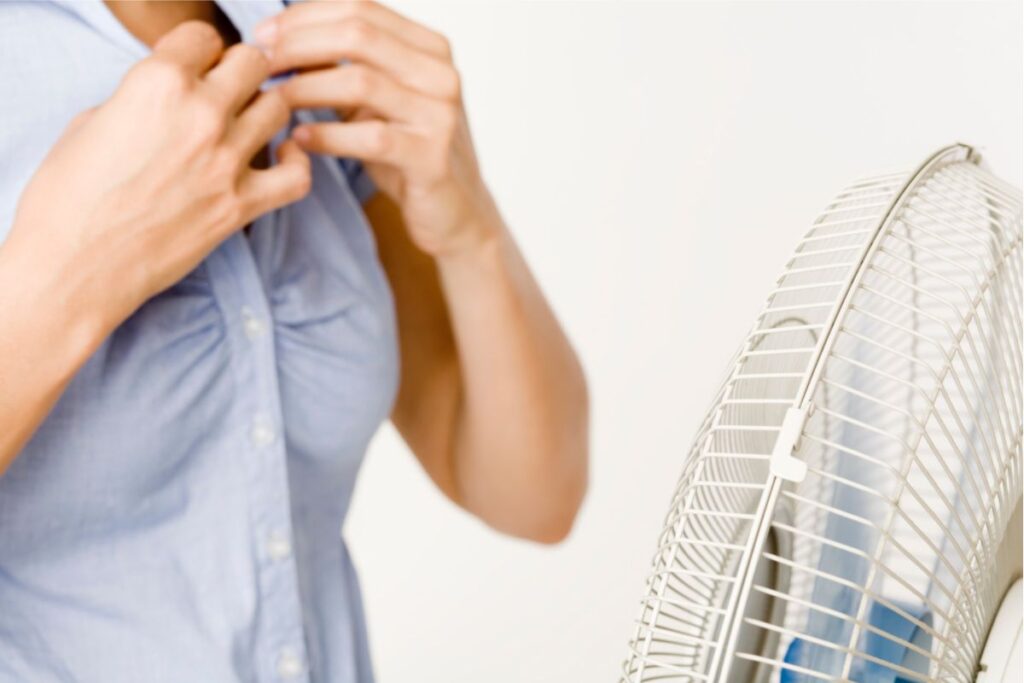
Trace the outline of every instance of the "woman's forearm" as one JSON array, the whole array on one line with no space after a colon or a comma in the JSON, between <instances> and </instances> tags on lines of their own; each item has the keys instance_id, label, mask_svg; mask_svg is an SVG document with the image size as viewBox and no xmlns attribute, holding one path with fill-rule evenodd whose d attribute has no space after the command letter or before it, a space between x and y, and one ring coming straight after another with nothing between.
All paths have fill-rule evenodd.
<instances>
[{"instance_id":1,"label":"woman's forearm","mask_svg":"<svg viewBox=\"0 0 1024 683\"><path fill-rule=\"evenodd\" d=\"M300 72L277 87L292 108L333 107L343 120L300 124L292 133L306 151L359 159L387 202L376 200L372 221L395 298L400 330L402 380L392 419L430 476L446 494L491 525L513 534L543 540L564 536L574 517L586 483L587 398L582 372L572 350L499 219L479 169L462 98L462 81L446 37L392 11L385 22L376 3L352 3L340 19L330 3L300 3L265 21L254 31L270 55L273 73ZM338 64L353 51L352 33L360 34L357 64ZM485 232L501 238L479 240ZM404 232L409 244L393 233Z\"/></svg>"},{"instance_id":2,"label":"woman's forearm","mask_svg":"<svg viewBox=\"0 0 1024 683\"><path fill-rule=\"evenodd\" d=\"M74 374L93 352L104 336L100 317L89 309L73 279L48 271L45 266L5 245L0 245L0 476L4 472L49 412Z\"/></svg>"},{"instance_id":3,"label":"woman's forearm","mask_svg":"<svg viewBox=\"0 0 1024 683\"><path fill-rule=\"evenodd\" d=\"M248 162L288 122L288 107L279 94L258 91L270 73L268 60L253 46L237 45L226 51L216 29L202 22L187 21L165 34L154 47L152 55L133 65L109 100L75 118L42 162L19 199L14 222L0 250L0 472L6 468L49 411L72 376L107 335L144 302L181 279L226 238L259 215L304 197L311 185L309 158L294 141L285 141L276 148L277 163L268 169L253 169ZM170 103L154 110L152 102Z\"/></svg>"},{"instance_id":4,"label":"woman's forearm","mask_svg":"<svg viewBox=\"0 0 1024 683\"><path fill-rule=\"evenodd\" d=\"M498 529L540 540L555 541L568 533L587 486L588 396L584 376L577 358L507 229L496 218L492 227L482 232L491 235L472 246L439 256L437 262L456 340L461 388L453 435L453 467L462 504Z\"/></svg>"}]
</instances>

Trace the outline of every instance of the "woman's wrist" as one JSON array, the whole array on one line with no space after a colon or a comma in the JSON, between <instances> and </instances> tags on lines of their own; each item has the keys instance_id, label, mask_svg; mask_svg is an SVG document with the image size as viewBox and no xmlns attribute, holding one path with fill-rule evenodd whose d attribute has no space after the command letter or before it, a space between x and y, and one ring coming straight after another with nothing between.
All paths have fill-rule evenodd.
<instances>
[{"instance_id":1,"label":"woman's wrist","mask_svg":"<svg viewBox=\"0 0 1024 683\"><path fill-rule=\"evenodd\" d=\"M456 243L436 253L434 257L439 269L443 272L447 270L456 269L478 265L491 261L500 249L500 244L504 230L504 226L488 223L467 227L462 238Z\"/></svg>"},{"instance_id":2,"label":"woman's wrist","mask_svg":"<svg viewBox=\"0 0 1024 683\"><path fill-rule=\"evenodd\" d=\"M488 193L484 190L484 205L479 207L457 228L451 231L455 237L433 254L436 264L441 271L482 264L486 262L493 263L494 258L501 252L501 244L507 237L507 229L495 203Z\"/></svg>"},{"instance_id":3,"label":"woman's wrist","mask_svg":"<svg viewBox=\"0 0 1024 683\"><path fill-rule=\"evenodd\" d=\"M5 328L17 338L18 348L4 350L15 353L27 361L34 357L53 373L53 381L64 381L70 378L98 347L116 324L111 320L111 316L95 303L99 299L90 295L88 288L82 286L80 279L52 267L33 253L8 242L0 245L0 314Z\"/></svg>"}]
</instances>

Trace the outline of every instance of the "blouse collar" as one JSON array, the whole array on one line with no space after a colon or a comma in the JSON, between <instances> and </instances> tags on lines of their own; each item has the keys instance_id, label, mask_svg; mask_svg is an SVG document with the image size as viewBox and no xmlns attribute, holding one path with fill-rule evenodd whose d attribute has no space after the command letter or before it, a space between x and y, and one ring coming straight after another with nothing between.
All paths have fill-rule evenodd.
<instances>
[{"instance_id":1,"label":"blouse collar","mask_svg":"<svg viewBox=\"0 0 1024 683\"><path fill-rule=\"evenodd\" d=\"M56 4L77 17L138 58L143 58L150 53L150 48L124 27L102 0L53 0ZM243 42L253 42L252 29L262 20L283 10L287 3L282 0L214 0L238 30Z\"/></svg>"}]
</instances>

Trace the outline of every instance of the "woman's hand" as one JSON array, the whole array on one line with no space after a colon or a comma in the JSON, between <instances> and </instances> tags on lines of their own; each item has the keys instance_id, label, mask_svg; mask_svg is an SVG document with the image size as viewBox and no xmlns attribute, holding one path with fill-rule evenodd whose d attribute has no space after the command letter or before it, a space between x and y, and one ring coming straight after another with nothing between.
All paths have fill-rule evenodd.
<instances>
[{"instance_id":1,"label":"woman's hand","mask_svg":"<svg viewBox=\"0 0 1024 683\"><path fill-rule=\"evenodd\" d=\"M274 73L295 69L301 71L278 88L292 108L325 107L335 108L344 121L298 126L292 135L306 150L338 156L360 158L377 186L397 202L413 243L432 256L442 256L497 234L500 222L494 203L480 175L461 98L460 79L446 38L374 2L312 2L295 4L258 26L255 34L268 55ZM340 59L351 61L338 67Z\"/></svg>"},{"instance_id":2,"label":"woman's hand","mask_svg":"<svg viewBox=\"0 0 1024 683\"><path fill-rule=\"evenodd\" d=\"M250 168L250 160L287 121L289 109L278 93L268 92L252 98L270 71L264 55L251 46L235 46L224 52L221 38L209 24L187 21L164 36L155 46L152 55L133 66L109 101L77 117L47 156L22 195L10 235L2 250L5 266L46 275L48 288L58 281L76 309L88 311L95 333L104 336L150 297L182 278L225 238L262 213L301 198L310 187L309 158L293 142L281 146L278 165L265 171Z\"/></svg>"},{"instance_id":3,"label":"woman's hand","mask_svg":"<svg viewBox=\"0 0 1024 683\"><path fill-rule=\"evenodd\" d=\"M281 146L278 165L268 170L251 170L249 161L287 121L288 107L276 93L253 96L269 72L267 60L253 47L236 46L225 52L217 31L203 22L184 22L155 44L153 54L132 68L109 101L77 117L48 154L22 194L11 230L0 252L0 475L28 440L76 372L108 334L148 298L182 278L227 236L261 213L300 198L310 187L309 159L294 143Z\"/></svg>"}]
</instances>

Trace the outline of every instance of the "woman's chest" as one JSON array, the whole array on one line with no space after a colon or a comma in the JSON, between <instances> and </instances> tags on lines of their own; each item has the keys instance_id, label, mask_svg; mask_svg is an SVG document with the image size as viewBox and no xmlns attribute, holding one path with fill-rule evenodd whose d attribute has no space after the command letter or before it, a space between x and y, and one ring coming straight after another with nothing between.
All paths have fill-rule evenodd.
<instances>
[{"instance_id":1,"label":"woman's chest","mask_svg":"<svg viewBox=\"0 0 1024 683\"><path fill-rule=\"evenodd\" d=\"M366 441L389 412L398 381L396 331L389 289L364 215L335 159L315 159L313 190L306 199L256 221L247 237L240 231L219 246L186 278L148 301L118 327L85 364L0 484L0 488L19 492L7 498L6 513L34 508L98 523L112 515L138 509L158 491L201 484L232 470L212 467L211 461L247 457L270 433L281 446L298 479L342 483L352 478ZM0 102L0 243L7 233L20 192L51 145L76 112L105 101L134 60L98 34L56 10L27 6L22 10L0 9L0 51L28 49L33 43L48 56L27 71L18 70L18 60L0 61L0 77L15 95ZM52 508L54 496L63 504Z\"/></svg>"}]
</instances>

